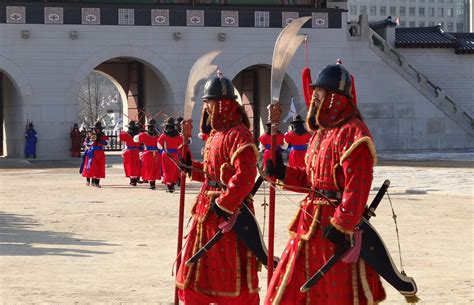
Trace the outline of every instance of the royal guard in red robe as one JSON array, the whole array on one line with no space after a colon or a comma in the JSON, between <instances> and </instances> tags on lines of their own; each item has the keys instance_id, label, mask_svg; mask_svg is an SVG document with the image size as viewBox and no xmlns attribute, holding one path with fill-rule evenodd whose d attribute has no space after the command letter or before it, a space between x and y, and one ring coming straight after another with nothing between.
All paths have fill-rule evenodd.
<instances>
[{"instance_id":1,"label":"royal guard in red robe","mask_svg":"<svg viewBox=\"0 0 474 305\"><path fill-rule=\"evenodd\" d=\"M91 179L91 186L94 186L100 188L100 179L105 178L106 156L103 150L104 146L108 145L109 137L103 133L103 128L100 122L96 122L94 129L87 144L88 148L85 154L84 164L83 165L82 176Z\"/></svg>"},{"instance_id":2,"label":"royal guard in red robe","mask_svg":"<svg viewBox=\"0 0 474 305\"><path fill-rule=\"evenodd\" d=\"M80 131L77 123L76 122L70 132L71 146L71 157L76 158L80 158L81 148L84 140L83 133Z\"/></svg>"},{"instance_id":3,"label":"royal guard in red robe","mask_svg":"<svg viewBox=\"0 0 474 305\"><path fill-rule=\"evenodd\" d=\"M271 149L270 151L271 145L271 122L267 122L266 125L267 128L265 134L261 135L259 138L260 145L259 147L262 152L262 150L264 151L263 158L263 169L264 167L265 169L267 160L270 159L271 155ZM278 130L277 137L277 146L276 153L280 155L281 156L283 148L284 149L286 149L286 145L284 143L284 138L282 133Z\"/></svg>"},{"instance_id":4,"label":"royal guard in red robe","mask_svg":"<svg viewBox=\"0 0 474 305\"><path fill-rule=\"evenodd\" d=\"M161 153L159 150L157 145L159 136L155 120L151 119L148 123L146 132L142 132L134 137L134 141L137 143L144 143L144 150L141 155L142 164L141 169L141 175L143 180L149 181L150 185L150 189L154 190L156 187L156 180L161 180Z\"/></svg>"},{"instance_id":5,"label":"royal guard in red robe","mask_svg":"<svg viewBox=\"0 0 474 305\"><path fill-rule=\"evenodd\" d=\"M132 120L127 127L128 127L128 131L121 131L119 135L119 140L125 143L125 147L122 152L123 162L124 169L126 177L130 177L130 185L136 186L139 178L141 174L141 165L139 153L140 153L140 148L138 144L134 141L134 137L139 133L139 128L137 124Z\"/></svg>"},{"instance_id":6,"label":"royal guard in red robe","mask_svg":"<svg viewBox=\"0 0 474 305\"><path fill-rule=\"evenodd\" d=\"M224 305L259 305L257 266L256 256L240 241L234 231L228 231L197 263L187 266L186 261L215 235L222 223L237 212L243 201L247 202L249 207L253 212L253 203L249 194L253 187L256 176L257 149L253 142L252 134L249 130L249 120L242 106L237 103L233 85L229 79L220 75L209 80L205 86L203 100L212 128L209 138L206 143L203 162L186 160L193 168L191 175L193 180L202 181L203 185L192 209L193 225L188 235L176 281L180 298L186 305L198 305L214 303Z\"/></svg>"},{"instance_id":7,"label":"royal guard in red robe","mask_svg":"<svg viewBox=\"0 0 474 305\"><path fill-rule=\"evenodd\" d=\"M311 134L305 129L304 125L304 121L300 115L296 115L290 123L291 131L285 133L284 138L285 142L287 143L290 150L288 157L288 165L291 167L305 167L305 160L304 160L309 140L311 138Z\"/></svg>"},{"instance_id":8,"label":"royal guard in red robe","mask_svg":"<svg viewBox=\"0 0 474 305\"><path fill-rule=\"evenodd\" d=\"M264 305L289 305L312 304L324 305L375 304L385 299L385 293L378 274L361 259L356 257L354 262L339 260L329 272L325 274L318 283L305 293L300 292L300 287L323 266L341 244L353 240L354 229L361 220L371 187L373 166L376 162L376 154L372 137L357 108L350 74L341 64L325 66L312 86L314 92L307 118L308 127L315 132L311 139L306 157L306 168L285 166L280 158L274 163L270 160L267 166L267 174L276 177L288 186L297 186L306 188L308 193L289 228L290 238L271 280Z\"/></svg>"},{"instance_id":9,"label":"royal guard in red robe","mask_svg":"<svg viewBox=\"0 0 474 305\"><path fill-rule=\"evenodd\" d=\"M176 184L180 176L180 171L175 162L180 160L180 154L179 149L182 148L183 139L178 130L174 119L170 117L166 120L165 125L165 130L160 136L158 140L158 147L163 151L162 156L162 170L163 174L162 183L166 184L167 188L170 193L174 192ZM172 159L176 161L170 160Z\"/></svg>"}]
</instances>

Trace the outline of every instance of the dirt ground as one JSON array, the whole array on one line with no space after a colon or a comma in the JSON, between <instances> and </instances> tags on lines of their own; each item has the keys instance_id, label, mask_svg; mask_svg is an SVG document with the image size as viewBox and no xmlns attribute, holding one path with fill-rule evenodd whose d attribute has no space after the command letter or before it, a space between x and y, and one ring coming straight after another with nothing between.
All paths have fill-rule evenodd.
<instances>
[{"instance_id":1,"label":"dirt ground","mask_svg":"<svg viewBox=\"0 0 474 305\"><path fill-rule=\"evenodd\" d=\"M102 189L87 187L75 168L55 162L29 168L0 169L0 304L60 303L65 304L117 304L122 303L145 304L172 304L174 297L174 281L172 270L176 254L176 245L179 193L167 194L161 185L154 192L142 185L135 188L130 187L119 164L108 167ZM393 181L389 193L397 218L404 269L408 275L414 277L418 285L420 304L473 304L473 192L474 188L472 162L462 166L406 164L400 162L394 165L376 167L373 186L378 187L386 177ZM276 244L275 254L280 254L288 237L286 229L303 195L277 192ZM376 217L371 220L390 249L394 262L400 267L395 227L387 195L380 204ZM405 304L404 298L385 282L388 298L383 304ZM185 221L189 216L189 208L199 189L199 184L188 184ZM268 191L268 186L261 189L256 197L257 215L262 225L265 213L260 205ZM265 296L266 272L260 272L261 298Z\"/></svg>"}]
</instances>

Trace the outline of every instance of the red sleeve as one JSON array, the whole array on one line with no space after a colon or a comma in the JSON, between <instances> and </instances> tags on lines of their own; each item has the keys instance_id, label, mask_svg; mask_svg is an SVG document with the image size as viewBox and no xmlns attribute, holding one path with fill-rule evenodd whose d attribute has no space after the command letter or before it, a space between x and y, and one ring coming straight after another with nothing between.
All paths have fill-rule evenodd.
<instances>
[{"instance_id":1,"label":"red sleeve","mask_svg":"<svg viewBox=\"0 0 474 305\"><path fill-rule=\"evenodd\" d=\"M295 186L309 188L311 187L310 182L309 180L308 182L307 174L305 168L299 167L289 167L289 165L286 169L285 179L284 180L284 184L288 186L283 188L285 189L296 192L303 193L308 193L308 191L306 190L301 189L297 188L291 188L291 186Z\"/></svg>"},{"instance_id":2,"label":"red sleeve","mask_svg":"<svg viewBox=\"0 0 474 305\"><path fill-rule=\"evenodd\" d=\"M354 149L350 154L350 158L347 158L343 161L342 166L345 182L341 203L337 208L332 219L332 223L337 227L343 231L352 231L356 225L360 222L370 191L372 180L373 163L374 161L371 153L367 145L364 143Z\"/></svg>"},{"instance_id":3,"label":"red sleeve","mask_svg":"<svg viewBox=\"0 0 474 305\"><path fill-rule=\"evenodd\" d=\"M258 139L261 144L263 145L267 144L263 141L265 141L265 139L264 135L261 135Z\"/></svg>"},{"instance_id":4,"label":"red sleeve","mask_svg":"<svg viewBox=\"0 0 474 305\"><path fill-rule=\"evenodd\" d=\"M250 146L237 154L233 161L233 166L235 170L235 174L230 178L226 189L216 200L217 205L226 212L233 213L240 205L252 190L257 173L256 164L257 161L255 151Z\"/></svg>"},{"instance_id":5,"label":"red sleeve","mask_svg":"<svg viewBox=\"0 0 474 305\"><path fill-rule=\"evenodd\" d=\"M205 176L203 173L204 168L202 162L192 160L192 167L199 170L191 170L191 177L190 177L192 181L204 182L205 178Z\"/></svg>"},{"instance_id":6,"label":"red sleeve","mask_svg":"<svg viewBox=\"0 0 474 305\"><path fill-rule=\"evenodd\" d=\"M291 142L291 134L292 133L288 132L284 134L284 138L285 142L290 144Z\"/></svg>"},{"instance_id":7,"label":"red sleeve","mask_svg":"<svg viewBox=\"0 0 474 305\"><path fill-rule=\"evenodd\" d=\"M277 145L283 145L284 143L284 139L283 134L279 133L277 136Z\"/></svg>"}]
</instances>

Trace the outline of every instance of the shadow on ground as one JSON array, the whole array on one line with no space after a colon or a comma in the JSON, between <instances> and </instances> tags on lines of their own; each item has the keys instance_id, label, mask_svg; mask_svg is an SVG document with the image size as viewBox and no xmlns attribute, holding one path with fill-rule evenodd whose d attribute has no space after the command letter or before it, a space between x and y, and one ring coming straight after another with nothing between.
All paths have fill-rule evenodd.
<instances>
[{"instance_id":1,"label":"shadow on ground","mask_svg":"<svg viewBox=\"0 0 474 305\"><path fill-rule=\"evenodd\" d=\"M36 230L40 225L28 215L9 214L0 212L0 256L30 256L53 255L64 256L87 257L100 254L111 254L112 252L86 250L79 248L97 246L119 246L116 244L112 244L97 240L92 240L82 239L75 237L70 233L62 232L44 231Z\"/></svg>"}]
</instances>

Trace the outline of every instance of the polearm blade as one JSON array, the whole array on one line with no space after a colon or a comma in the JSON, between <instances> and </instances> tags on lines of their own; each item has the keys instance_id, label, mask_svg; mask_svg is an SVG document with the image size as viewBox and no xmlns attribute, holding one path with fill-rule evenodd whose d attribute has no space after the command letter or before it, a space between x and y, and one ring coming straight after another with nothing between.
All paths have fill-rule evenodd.
<instances>
[{"instance_id":1,"label":"polearm blade","mask_svg":"<svg viewBox=\"0 0 474 305\"><path fill-rule=\"evenodd\" d=\"M184 114L183 113L184 122L191 120L195 101L196 89L196 85L202 80L208 79L211 74L217 69L217 65L212 64L213 60L222 52L218 50L213 50L200 57L194 64L189 73L185 95ZM183 234L184 218L185 193L186 183L186 173L182 170L180 180L180 202L179 207L178 230L177 255L176 264L176 273L177 275L181 260L181 254ZM186 158L187 151L186 147L188 142L188 135L183 128L182 158ZM175 305L179 305L178 292L178 288L175 288Z\"/></svg>"},{"instance_id":2,"label":"polearm blade","mask_svg":"<svg viewBox=\"0 0 474 305\"><path fill-rule=\"evenodd\" d=\"M282 84L288 66L292 58L303 41L304 41L305 35L298 35L299 31L306 22L311 19L311 16L307 16L296 19L293 21L283 29L276 41L273 56L271 72L271 103L278 103Z\"/></svg>"},{"instance_id":3,"label":"polearm blade","mask_svg":"<svg viewBox=\"0 0 474 305\"><path fill-rule=\"evenodd\" d=\"M192 113L195 103L195 87L198 82L202 80L208 79L217 69L217 65L211 63L221 52L220 50L214 50L205 54L198 59L193 66L190 71L187 84L185 95L184 115L183 116L184 120L192 119Z\"/></svg>"},{"instance_id":4,"label":"polearm blade","mask_svg":"<svg viewBox=\"0 0 474 305\"><path fill-rule=\"evenodd\" d=\"M276 41L273 55L271 73L271 104L278 104L282 83L288 66L297 49L305 39L305 35L298 35L299 29L312 17L309 16L296 19L283 29ZM275 212L275 186L273 183L269 191L269 228L268 239L267 286L269 285L273 274L274 264L273 260L274 254L274 234ZM272 123L271 128L271 159L274 163L276 159L276 145L277 128L280 118L274 118L270 117Z\"/></svg>"}]
</instances>

